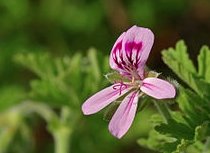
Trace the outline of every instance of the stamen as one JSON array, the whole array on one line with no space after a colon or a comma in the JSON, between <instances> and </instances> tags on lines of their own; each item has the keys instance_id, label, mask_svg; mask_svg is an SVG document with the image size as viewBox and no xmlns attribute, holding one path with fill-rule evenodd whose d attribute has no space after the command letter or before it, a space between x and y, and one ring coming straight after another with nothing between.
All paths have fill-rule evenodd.
<instances>
[{"instance_id":1,"label":"stamen","mask_svg":"<svg viewBox=\"0 0 210 153\"><path fill-rule=\"evenodd\" d=\"M134 75L133 77L132 75L132 85L134 83L135 79Z\"/></svg>"}]
</instances>

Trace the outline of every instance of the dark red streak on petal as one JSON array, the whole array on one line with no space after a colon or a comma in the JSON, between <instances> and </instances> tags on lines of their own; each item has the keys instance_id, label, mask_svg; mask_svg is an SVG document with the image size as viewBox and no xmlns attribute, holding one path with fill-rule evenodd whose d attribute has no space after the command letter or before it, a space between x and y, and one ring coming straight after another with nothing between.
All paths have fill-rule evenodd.
<instances>
[{"instance_id":1,"label":"dark red streak on petal","mask_svg":"<svg viewBox=\"0 0 210 153\"><path fill-rule=\"evenodd\" d=\"M119 68L123 69L122 64L124 64L125 63L122 57L122 50L121 52L122 48L122 41L120 41L115 47L112 54L113 58L114 61ZM118 58L116 54L117 51L119 51L119 55L121 60L121 63L118 62L117 58Z\"/></svg>"},{"instance_id":2,"label":"dark red streak on petal","mask_svg":"<svg viewBox=\"0 0 210 153\"><path fill-rule=\"evenodd\" d=\"M128 116L128 114L133 104L134 99L137 93L138 92L134 92L129 98L130 98L125 110L123 114L126 114L124 115Z\"/></svg>"},{"instance_id":3,"label":"dark red streak on petal","mask_svg":"<svg viewBox=\"0 0 210 153\"><path fill-rule=\"evenodd\" d=\"M135 43L137 42L133 41L132 42L128 42L125 44L125 48L126 56L129 61L131 65L135 66L137 68L140 58L140 55L139 55L142 50L142 46L143 46L142 42ZM136 57L136 61L134 64L134 59L132 59L132 56L134 49L136 53L135 59Z\"/></svg>"}]
</instances>

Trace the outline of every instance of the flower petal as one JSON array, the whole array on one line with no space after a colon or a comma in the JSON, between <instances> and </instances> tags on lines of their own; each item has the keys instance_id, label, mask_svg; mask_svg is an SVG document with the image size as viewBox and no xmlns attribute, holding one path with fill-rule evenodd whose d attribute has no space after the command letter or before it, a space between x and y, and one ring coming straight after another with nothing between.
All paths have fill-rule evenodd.
<instances>
[{"instance_id":1,"label":"flower petal","mask_svg":"<svg viewBox=\"0 0 210 153\"><path fill-rule=\"evenodd\" d=\"M120 105L115 113L112 118L109 124L109 130L112 134L114 136L118 138L120 138L127 132L131 125L134 119L136 113L138 100L138 92L134 91L127 95Z\"/></svg>"},{"instance_id":2,"label":"flower petal","mask_svg":"<svg viewBox=\"0 0 210 153\"><path fill-rule=\"evenodd\" d=\"M93 114L99 111L108 105L112 102L120 97L130 90L130 87L124 84L120 83L117 83L100 91L95 94L85 101L82 106L82 110L85 115L88 115Z\"/></svg>"},{"instance_id":3,"label":"flower petal","mask_svg":"<svg viewBox=\"0 0 210 153\"><path fill-rule=\"evenodd\" d=\"M148 57L154 41L154 35L151 30L141 27L133 26L125 32L120 35L120 36L115 43L112 49L110 56L110 64L111 68L118 71L123 75L128 76L130 79L134 74L134 77L143 79L144 71L144 67Z\"/></svg>"},{"instance_id":4,"label":"flower petal","mask_svg":"<svg viewBox=\"0 0 210 153\"><path fill-rule=\"evenodd\" d=\"M122 44L123 55L124 60L132 65L137 71L141 78L143 78L144 72L144 67L150 52L154 42L154 35L152 31L150 29L141 27L133 26L127 31L123 39Z\"/></svg>"},{"instance_id":5,"label":"flower petal","mask_svg":"<svg viewBox=\"0 0 210 153\"><path fill-rule=\"evenodd\" d=\"M176 91L174 86L168 82L161 79L155 78L146 78L145 80L144 78L142 85L140 89L142 90L140 91L142 91L148 95L157 99L161 99L174 98L176 94Z\"/></svg>"},{"instance_id":6,"label":"flower petal","mask_svg":"<svg viewBox=\"0 0 210 153\"><path fill-rule=\"evenodd\" d=\"M109 62L110 62L110 67L115 70L120 70L120 69L122 70L121 62L122 52L122 40L125 34L125 32L123 32L116 41L111 51Z\"/></svg>"}]
</instances>

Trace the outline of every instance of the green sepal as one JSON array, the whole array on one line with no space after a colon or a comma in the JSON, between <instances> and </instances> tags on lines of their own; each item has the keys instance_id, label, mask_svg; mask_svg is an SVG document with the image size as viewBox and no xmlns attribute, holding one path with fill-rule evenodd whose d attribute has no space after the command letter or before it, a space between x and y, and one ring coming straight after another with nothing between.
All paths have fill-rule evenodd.
<instances>
[{"instance_id":1,"label":"green sepal","mask_svg":"<svg viewBox=\"0 0 210 153\"><path fill-rule=\"evenodd\" d=\"M111 83L113 84L119 82L128 82L132 81L128 78L122 75L118 72L117 71L113 71L113 72L108 73L104 75L107 80Z\"/></svg>"}]
</instances>

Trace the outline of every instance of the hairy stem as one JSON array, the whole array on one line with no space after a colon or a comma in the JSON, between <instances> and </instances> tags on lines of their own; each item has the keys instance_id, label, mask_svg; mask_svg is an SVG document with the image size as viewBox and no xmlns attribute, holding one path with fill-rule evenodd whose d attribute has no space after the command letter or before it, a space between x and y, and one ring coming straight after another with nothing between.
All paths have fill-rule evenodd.
<instances>
[{"instance_id":1,"label":"hairy stem","mask_svg":"<svg viewBox=\"0 0 210 153\"><path fill-rule=\"evenodd\" d=\"M163 117L166 123L169 123L167 122L171 119L171 115L168 107L166 103L160 102L158 102L155 100L153 101L158 110Z\"/></svg>"}]
</instances>

